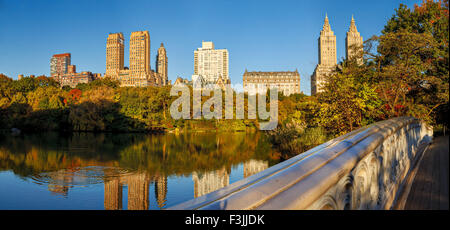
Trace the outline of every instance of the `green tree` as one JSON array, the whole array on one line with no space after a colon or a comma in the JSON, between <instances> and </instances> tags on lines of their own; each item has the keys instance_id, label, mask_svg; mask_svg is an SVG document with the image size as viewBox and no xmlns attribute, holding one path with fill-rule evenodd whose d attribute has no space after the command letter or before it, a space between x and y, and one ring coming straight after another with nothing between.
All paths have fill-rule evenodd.
<instances>
[{"instance_id":1,"label":"green tree","mask_svg":"<svg viewBox=\"0 0 450 230\"><path fill-rule=\"evenodd\" d=\"M408 66L423 67L414 82L409 81L411 88L408 93L408 97L415 106L410 108L411 115L417 115L433 123L447 123L446 119L442 119L448 112L449 80L449 0L440 1L424 0L421 5L415 5L414 9L410 9L406 6L401 4L396 13L388 22L383 31L383 35L386 36L385 41L387 40L384 51L390 49L398 40L392 39L392 34L402 34L407 36L403 39L411 39L408 44L404 41L400 41L404 48L409 46L410 59L416 58L416 63L412 63ZM387 54L387 60L392 62L397 60L395 52ZM425 51L424 42L431 44ZM407 61L404 56L401 61ZM389 44L389 40L394 43ZM397 51L398 54L402 53Z\"/></svg>"},{"instance_id":2,"label":"green tree","mask_svg":"<svg viewBox=\"0 0 450 230\"><path fill-rule=\"evenodd\" d=\"M373 122L376 111L381 103L376 92L374 87L367 82L367 73L369 69L359 65L355 62L350 62L344 61L336 71L328 76L323 87L323 92L318 95L318 101L321 106L318 115L319 119L318 124L326 128L330 132L339 135L346 133L369 123Z\"/></svg>"}]
</instances>

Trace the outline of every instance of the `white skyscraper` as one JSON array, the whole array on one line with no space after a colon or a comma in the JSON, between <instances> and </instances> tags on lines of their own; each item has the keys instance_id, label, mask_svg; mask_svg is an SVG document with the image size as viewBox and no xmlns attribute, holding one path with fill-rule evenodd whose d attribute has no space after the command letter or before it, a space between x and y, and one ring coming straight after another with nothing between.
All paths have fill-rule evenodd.
<instances>
[{"instance_id":1,"label":"white skyscraper","mask_svg":"<svg viewBox=\"0 0 450 230\"><path fill-rule=\"evenodd\" d=\"M216 84L219 79L222 78L222 81L229 81L229 70L228 65L229 61L227 49L214 49L214 45L213 42L202 42L202 48L198 48L194 53L194 75L201 76L204 80L206 84Z\"/></svg>"}]
</instances>

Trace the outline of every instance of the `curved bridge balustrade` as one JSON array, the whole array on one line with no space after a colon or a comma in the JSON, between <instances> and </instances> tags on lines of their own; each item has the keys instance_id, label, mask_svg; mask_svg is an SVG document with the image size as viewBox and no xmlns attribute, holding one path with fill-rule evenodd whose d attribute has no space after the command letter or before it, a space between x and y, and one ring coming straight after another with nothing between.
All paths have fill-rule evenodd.
<instances>
[{"instance_id":1,"label":"curved bridge balustrade","mask_svg":"<svg viewBox=\"0 0 450 230\"><path fill-rule=\"evenodd\" d=\"M287 209L392 209L404 187L408 176L426 148L432 141L433 129L420 120L410 117L400 117L369 125L327 142L290 159L221 189L175 206L169 209L223 209L234 210L257 209L272 209L276 210Z\"/></svg>"}]
</instances>

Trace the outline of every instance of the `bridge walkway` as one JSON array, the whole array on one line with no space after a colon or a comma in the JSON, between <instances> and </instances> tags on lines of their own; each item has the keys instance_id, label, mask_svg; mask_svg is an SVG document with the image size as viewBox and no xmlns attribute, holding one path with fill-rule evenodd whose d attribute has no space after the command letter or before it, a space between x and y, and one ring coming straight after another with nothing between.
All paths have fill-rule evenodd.
<instances>
[{"instance_id":1,"label":"bridge walkway","mask_svg":"<svg viewBox=\"0 0 450 230\"><path fill-rule=\"evenodd\" d=\"M422 160L418 166L417 171L409 191L404 207L405 210L449 210L449 136L440 136L434 138L433 143L429 146L424 155Z\"/></svg>"}]
</instances>

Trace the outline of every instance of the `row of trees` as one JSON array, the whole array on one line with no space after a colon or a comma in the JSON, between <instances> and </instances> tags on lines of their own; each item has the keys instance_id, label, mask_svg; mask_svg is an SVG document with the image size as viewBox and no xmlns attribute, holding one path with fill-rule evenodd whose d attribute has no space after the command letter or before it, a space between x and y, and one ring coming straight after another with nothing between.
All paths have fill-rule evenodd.
<instances>
[{"instance_id":1,"label":"row of trees","mask_svg":"<svg viewBox=\"0 0 450 230\"><path fill-rule=\"evenodd\" d=\"M27 177L45 172L57 171L61 169L68 169L77 170L84 167L93 165L109 167L117 167L133 171L138 170L154 175L181 175L188 176L194 171L206 172L220 169L225 167L229 170L237 164L254 159L264 161L271 165L278 163L280 159L270 153L274 152L262 133L240 133L233 135L222 133L211 134L207 133L190 133L177 135L173 134L165 135L120 134L102 133L72 133L64 135L50 131L47 135L33 134L20 137L14 137L0 134L0 170L13 170L16 174ZM86 151L78 151L80 146L86 146Z\"/></svg>"},{"instance_id":2,"label":"row of trees","mask_svg":"<svg viewBox=\"0 0 450 230\"><path fill-rule=\"evenodd\" d=\"M122 132L161 131L165 129L213 130L234 131L243 131L257 127L257 120L174 120L171 116L169 111L171 103L178 97L170 97L170 86L164 87L119 87L119 82L108 78L99 79L87 84L80 84L74 89L67 86L61 88L59 83L50 78L42 76L36 78L26 77L19 80L13 80L4 75L0 75L0 128L5 129L14 127L24 130L44 131L49 130L80 131L117 131ZM203 95L201 104L211 97Z\"/></svg>"},{"instance_id":3,"label":"row of trees","mask_svg":"<svg viewBox=\"0 0 450 230\"><path fill-rule=\"evenodd\" d=\"M67 87L62 88L53 79L42 76L35 78L26 77L20 80L14 81L4 75L0 75L0 104L1 128L8 128L15 127L27 130L65 130L88 131L128 131L160 126L161 119L157 119L159 109L162 105L146 99L156 97L152 88L132 90L118 87L118 83L109 79L105 79L94 81L88 84L80 84L74 89ZM164 95L167 89L157 91ZM141 119L149 116L155 119ZM136 99L142 101L132 101ZM139 111L139 109L147 111Z\"/></svg>"}]
</instances>

